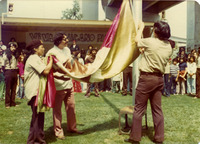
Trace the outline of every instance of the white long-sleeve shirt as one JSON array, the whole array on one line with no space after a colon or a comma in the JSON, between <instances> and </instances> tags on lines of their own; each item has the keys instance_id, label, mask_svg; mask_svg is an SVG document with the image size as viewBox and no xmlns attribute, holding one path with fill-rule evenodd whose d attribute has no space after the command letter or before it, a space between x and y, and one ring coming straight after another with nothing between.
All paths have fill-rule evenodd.
<instances>
[{"instance_id":1,"label":"white long-sleeve shirt","mask_svg":"<svg viewBox=\"0 0 200 144\"><path fill-rule=\"evenodd\" d=\"M195 78L196 72L197 67L195 62L192 63L188 62L187 65L187 69L188 75L191 74L195 74L191 77L194 78Z\"/></svg>"}]
</instances>

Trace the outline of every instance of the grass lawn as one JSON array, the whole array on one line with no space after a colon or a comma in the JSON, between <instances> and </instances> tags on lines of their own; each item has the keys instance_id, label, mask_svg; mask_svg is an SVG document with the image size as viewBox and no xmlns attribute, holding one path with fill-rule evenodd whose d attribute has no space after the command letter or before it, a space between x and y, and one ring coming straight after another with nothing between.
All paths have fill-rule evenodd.
<instances>
[{"instance_id":1,"label":"grass lawn","mask_svg":"<svg viewBox=\"0 0 200 144\"><path fill-rule=\"evenodd\" d=\"M64 112L64 107L62 107L63 115L63 126L66 138L65 140L57 140L54 135L53 128L52 114L52 110L45 113L45 134L47 143L56 144L125 144L124 139L128 138L128 135L118 135L118 115L120 109L126 106L132 105L132 96L122 96L119 94L115 94L103 92L100 98L94 97L93 95L89 98L85 98L83 93L75 94L76 104L76 111L77 125L78 129L84 131L83 135L72 134L66 131L66 115ZM200 141L200 100L187 96L175 95L177 96L171 96L170 98L162 97L162 104L165 120L165 144L198 144ZM0 101L0 144L25 144L28 136L31 117L31 108L27 104L26 100L16 100L19 105L18 107L13 107L7 110L4 105L4 101ZM152 140L154 131L151 112L150 105L148 105L147 113L148 125L148 130L143 130L143 135L142 139L141 144L153 144ZM131 122L132 116L129 116L129 122ZM124 118L122 118L122 123L124 126ZM144 118L143 120L143 126L144 124Z\"/></svg>"}]
</instances>

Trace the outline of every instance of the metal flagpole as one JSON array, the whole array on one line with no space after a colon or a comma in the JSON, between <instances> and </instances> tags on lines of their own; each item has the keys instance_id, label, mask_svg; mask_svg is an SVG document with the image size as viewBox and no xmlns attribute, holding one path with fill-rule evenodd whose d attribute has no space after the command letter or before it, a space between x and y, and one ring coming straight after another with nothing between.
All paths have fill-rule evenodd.
<instances>
[{"instance_id":1,"label":"metal flagpole","mask_svg":"<svg viewBox=\"0 0 200 144\"><path fill-rule=\"evenodd\" d=\"M133 101L133 105L135 105L135 94L138 81L139 77L138 61L141 58L139 57L133 62L132 77L132 91ZM135 21L136 29L137 31L138 27L138 23L141 19L142 21L142 0L132 0L133 4L132 10L133 12L133 17Z\"/></svg>"}]
</instances>

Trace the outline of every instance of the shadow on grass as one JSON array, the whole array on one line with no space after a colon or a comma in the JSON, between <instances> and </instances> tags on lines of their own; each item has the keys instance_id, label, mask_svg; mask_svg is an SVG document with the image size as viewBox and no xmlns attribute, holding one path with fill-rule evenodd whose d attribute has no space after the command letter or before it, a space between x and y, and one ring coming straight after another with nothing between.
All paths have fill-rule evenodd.
<instances>
[{"instance_id":1,"label":"shadow on grass","mask_svg":"<svg viewBox=\"0 0 200 144\"><path fill-rule=\"evenodd\" d=\"M15 103L17 104L15 105L19 105L23 102L17 101Z\"/></svg>"},{"instance_id":2,"label":"shadow on grass","mask_svg":"<svg viewBox=\"0 0 200 144\"><path fill-rule=\"evenodd\" d=\"M110 120L103 123L97 124L91 127L84 129L83 128L84 134L82 135L87 135L93 133L101 131L105 131L107 130L114 129L118 128L118 119L113 118L113 119ZM47 138L45 138L48 143L51 143L57 141L56 136L55 138L54 131L53 126L51 127L47 130L45 132L45 137ZM120 109L119 109L104 96L105 95L100 94L103 100L118 114L119 114ZM62 126L62 127L64 131L64 133L66 137L69 136L79 136L79 134L73 133L68 132L67 129L67 123L63 123ZM78 123L77 125L81 126L85 126L81 124L79 125Z\"/></svg>"},{"instance_id":3,"label":"shadow on grass","mask_svg":"<svg viewBox=\"0 0 200 144\"><path fill-rule=\"evenodd\" d=\"M105 97L104 95L100 94L104 101L113 109L114 109L114 110L118 115L120 111L120 109L118 108Z\"/></svg>"},{"instance_id":4,"label":"shadow on grass","mask_svg":"<svg viewBox=\"0 0 200 144\"><path fill-rule=\"evenodd\" d=\"M113 119L110 120L100 124L97 124L89 128L85 129L83 129L84 133L81 135L86 135L97 132L102 131L113 129L119 128L118 127L118 120L117 120L113 118ZM48 143L51 143L57 141L56 136L55 138L53 126L49 128L47 128L49 129L45 131L45 138ZM62 126L62 127L64 131L64 133L66 137L69 136L79 136L79 134L73 133L68 132L67 129L67 123L63 123Z\"/></svg>"},{"instance_id":5,"label":"shadow on grass","mask_svg":"<svg viewBox=\"0 0 200 144\"><path fill-rule=\"evenodd\" d=\"M142 136L146 136L151 140L153 140L154 136L154 127L148 127L148 128L147 130L145 126L143 126L142 132Z\"/></svg>"}]
</instances>

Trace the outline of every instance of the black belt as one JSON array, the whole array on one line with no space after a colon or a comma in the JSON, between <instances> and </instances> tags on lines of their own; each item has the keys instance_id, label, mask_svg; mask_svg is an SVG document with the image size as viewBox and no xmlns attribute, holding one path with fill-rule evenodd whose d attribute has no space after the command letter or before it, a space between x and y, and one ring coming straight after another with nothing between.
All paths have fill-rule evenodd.
<instances>
[{"instance_id":1,"label":"black belt","mask_svg":"<svg viewBox=\"0 0 200 144\"><path fill-rule=\"evenodd\" d=\"M16 71L17 73L18 69L5 69L5 71Z\"/></svg>"},{"instance_id":2,"label":"black belt","mask_svg":"<svg viewBox=\"0 0 200 144\"><path fill-rule=\"evenodd\" d=\"M140 74L143 75L152 75L162 77L163 74L158 72L145 72L141 71Z\"/></svg>"}]
</instances>

